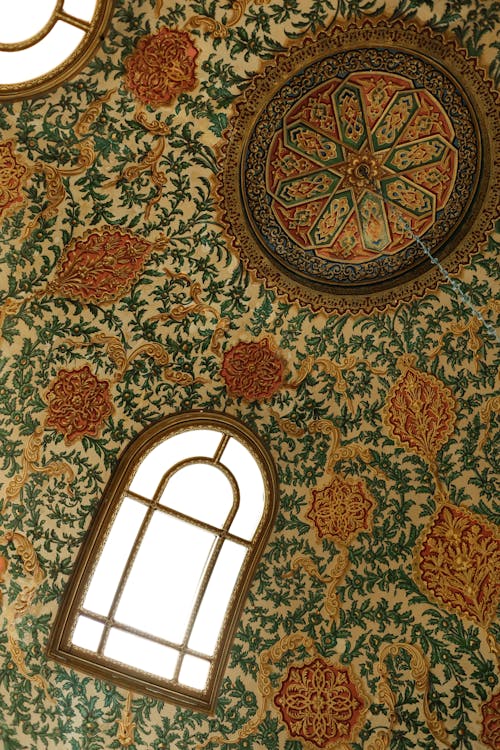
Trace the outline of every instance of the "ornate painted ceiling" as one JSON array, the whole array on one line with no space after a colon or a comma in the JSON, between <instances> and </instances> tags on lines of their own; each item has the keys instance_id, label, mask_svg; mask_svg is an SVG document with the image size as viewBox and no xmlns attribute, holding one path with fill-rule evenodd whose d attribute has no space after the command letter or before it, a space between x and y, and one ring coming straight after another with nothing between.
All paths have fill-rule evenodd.
<instances>
[{"instance_id":1,"label":"ornate painted ceiling","mask_svg":"<svg viewBox=\"0 0 500 750\"><path fill-rule=\"evenodd\" d=\"M0 662L0 745L7 750L191 749L232 747L253 750L378 750L416 748L497 749L500 745L499 645L498 424L498 344L452 288L457 277L489 326L498 324L498 112L500 3L475 0L242 0L235 2L117 1L110 28L94 58L73 80L41 98L4 104L0 111L1 361ZM48 635L66 583L100 497L122 450L142 429L162 416L190 409L212 409L235 415L261 436L275 461L280 479L280 511L237 630L215 714L210 716L135 695L65 668L45 657ZM453 277L443 284L415 237L422 237Z\"/></svg>"}]
</instances>

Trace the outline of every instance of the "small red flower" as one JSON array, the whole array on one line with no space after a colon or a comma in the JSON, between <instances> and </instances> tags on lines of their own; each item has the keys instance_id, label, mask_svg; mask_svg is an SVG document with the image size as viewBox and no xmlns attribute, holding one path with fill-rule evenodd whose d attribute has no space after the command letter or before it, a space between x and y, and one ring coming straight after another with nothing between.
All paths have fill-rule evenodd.
<instances>
[{"instance_id":1,"label":"small red flower","mask_svg":"<svg viewBox=\"0 0 500 750\"><path fill-rule=\"evenodd\" d=\"M241 342L225 353L221 373L226 383L228 391L234 396L240 396L249 401L259 400L271 397L283 384L285 363L271 347L269 340L265 338L259 342Z\"/></svg>"},{"instance_id":2,"label":"small red flower","mask_svg":"<svg viewBox=\"0 0 500 750\"><path fill-rule=\"evenodd\" d=\"M196 87L195 62L198 53L188 32L172 30L165 27L156 33L141 38L135 50L126 60L126 85L141 102L157 107L170 104L180 93L191 91Z\"/></svg>"},{"instance_id":3,"label":"small red flower","mask_svg":"<svg viewBox=\"0 0 500 750\"><path fill-rule=\"evenodd\" d=\"M108 381L101 381L92 372L86 364L82 369L74 370L61 369L55 379L47 390L45 398L48 405L48 416L46 422L46 427L52 427L64 435L67 442L72 442L86 435L95 437L99 432L105 419L111 414L113 410L110 393L110 387Z\"/></svg>"}]
</instances>

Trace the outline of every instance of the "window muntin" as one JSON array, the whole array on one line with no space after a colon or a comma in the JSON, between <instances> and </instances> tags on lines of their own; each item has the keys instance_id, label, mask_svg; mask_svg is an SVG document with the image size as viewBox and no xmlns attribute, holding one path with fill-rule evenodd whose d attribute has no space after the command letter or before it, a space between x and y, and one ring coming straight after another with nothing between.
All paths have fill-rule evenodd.
<instances>
[{"instance_id":1,"label":"window muntin","mask_svg":"<svg viewBox=\"0 0 500 750\"><path fill-rule=\"evenodd\" d=\"M0 9L0 102L36 96L58 85L73 76L86 62L100 41L109 21L113 6L113 0L23 0L23 3L3 2Z\"/></svg>"},{"instance_id":2,"label":"window muntin","mask_svg":"<svg viewBox=\"0 0 500 750\"><path fill-rule=\"evenodd\" d=\"M67 590L52 633L49 654L80 669L129 687L189 706L212 709L237 622L254 569L271 528L276 510L276 475L269 456L253 433L231 417L208 413L191 413L167 419L147 430L127 449L110 483Z\"/></svg>"}]
</instances>

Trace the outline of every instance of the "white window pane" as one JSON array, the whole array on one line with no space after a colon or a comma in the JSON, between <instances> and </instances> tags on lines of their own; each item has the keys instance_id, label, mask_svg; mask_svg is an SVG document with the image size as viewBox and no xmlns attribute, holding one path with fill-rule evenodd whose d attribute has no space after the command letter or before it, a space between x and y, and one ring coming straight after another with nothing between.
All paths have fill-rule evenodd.
<instances>
[{"instance_id":1,"label":"white window pane","mask_svg":"<svg viewBox=\"0 0 500 750\"><path fill-rule=\"evenodd\" d=\"M3 0L0 5L0 43L11 43L24 41L35 35L48 23L57 4L57 0Z\"/></svg>"},{"instance_id":2,"label":"white window pane","mask_svg":"<svg viewBox=\"0 0 500 750\"><path fill-rule=\"evenodd\" d=\"M116 628L111 628L104 650L105 656L141 670L156 675L165 679L171 679L174 674L179 654L176 650L135 635L120 630Z\"/></svg>"},{"instance_id":3,"label":"white window pane","mask_svg":"<svg viewBox=\"0 0 500 750\"><path fill-rule=\"evenodd\" d=\"M116 620L178 644L182 642L200 581L216 538L213 534L160 512L155 511L139 549L116 612Z\"/></svg>"},{"instance_id":4,"label":"white window pane","mask_svg":"<svg viewBox=\"0 0 500 750\"><path fill-rule=\"evenodd\" d=\"M96 652L98 648L104 627L103 624L85 616L79 616L72 637L72 643L77 646Z\"/></svg>"},{"instance_id":5,"label":"white window pane","mask_svg":"<svg viewBox=\"0 0 500 750\"><path fill-rule=\"evenodd\" d=\"M210 666L210 662L190 655L185 655L183 659L181 669L179 675L179 683L186 686L201 690L205 689Z\"/></svg>"},{"instance_id":6,"label":"white window pane","mask_svg":"<svg viewBox=\"0 0 500 750\"><path fill-rule=\"evenodd\" d=\"M92 577L83 605L86 610L107 616L121 576L131 550L135 541L146 512L146 507L140 503L125 497L117 514Z\"/></svg>"},{"instance_id":7,"label":"white window pane","mask_svg":"<svg viewBox=\"0 0 500 750\"><path fill-rule=\"evenodd\" d=\"M226 613L227 607L247 551L244 546L226 540L223 545L202 601L189 642L189 648L209 655L213 655L222 624Z\"/></svg>"},{"instance_id":8,"label":"white window pane","mask_svg":"<svg viewBox=\"0 0 500 750\"><path fill-rule=\"evenodd\" d=\"M204 464L191 464L175 472L170 478L160 500L161 504L197 519L219 527L222 527L231 510L234 498L232 485L226 475L219 469L212 465Z\"/></svg>"},{"instance_id":9,"label":"white window pane","mask_svg":"<svg viewBox=\"0 0 500 750\"><path fill-rule=\"evenodd\" d=\"M0 51L0 84L13 84L31 80L50 71L67 59L78 46L84 35L84 31L59 20L49 33L37 44L26 49L12 52Z\"/></svg>"},{"instance_id":10,"label":"white window pane","mask_svg":"<svg viewBox=\"0 0 500 750\"><path fill-rule=\"evenodd\" d=\"M152 498L163 476L167 470L183 459L194 457L213 457L222 437L221 433L210 430L193 430L184 432L167 439L154 448L144 459L140 465L130 486L130 490L147 498Z\"/></svg>"},{"instance_id":11,"label":"white window pane","mask_svg":"<svg viewBox=\"0 0 500 750\"><path fill-rule=\"evenodd\" d=\"M96 0L64 0L63 9L67 14L86 21L90 21L92 18L95 10Z\"/></svg>"},{"instance_id":12,"label":"white window pane","mask_svg":"<svg viewBox=\"0 0 500 750\"><path fill-rule=\"evenodd\" d=\"M231 533L246 539L252 539L260 521L264 510L264 483L259 465L248 449L235 439L231 437L222 455L221 461L233 474L238 484L240 493L240 506L237 514L230 528Z\"/></svg>"}]
</instances>

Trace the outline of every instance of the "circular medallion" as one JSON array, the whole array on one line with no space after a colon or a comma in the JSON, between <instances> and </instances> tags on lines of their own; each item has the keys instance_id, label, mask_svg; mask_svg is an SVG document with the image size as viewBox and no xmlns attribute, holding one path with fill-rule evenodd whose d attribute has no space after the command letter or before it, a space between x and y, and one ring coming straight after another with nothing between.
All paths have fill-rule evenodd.
<instances>
[{"instance_id":1,"label":"circular medallion","mask_svg":"<svg viewBox=\"0 0 500 750\"><path fill-rule=\"evenodd\" d=\"M491 168L500 135L500 121L496 96L482 74L457 46L424 28L369 23L360 27L336 28L277 57L249 86L236 105L236 113L226 131L219 187L223 220L235 247L248 267L272 289L313 308L354 312L387 307L423 294L443 280L439 270L431 264L420 242L452 273L470 258L497 214L499 183Z\"/></svg>"}]
</instances>

